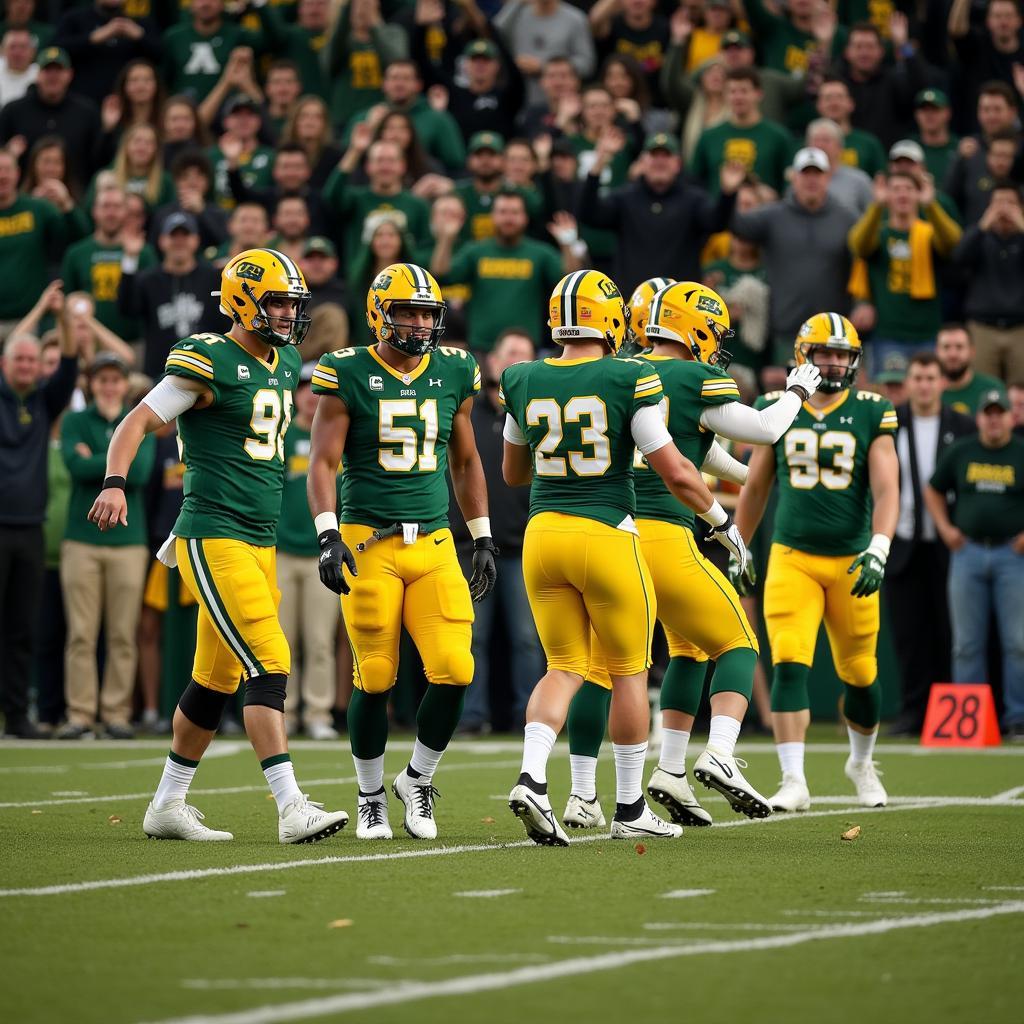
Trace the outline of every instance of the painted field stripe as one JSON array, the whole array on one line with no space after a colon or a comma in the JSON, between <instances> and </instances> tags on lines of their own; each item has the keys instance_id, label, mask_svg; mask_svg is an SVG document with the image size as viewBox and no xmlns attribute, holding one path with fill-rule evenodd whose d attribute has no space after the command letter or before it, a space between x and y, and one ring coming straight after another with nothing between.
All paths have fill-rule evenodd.
<instances>
[{"instance_id":1,"label":"painted field stripe","mask_svg":"<svg viewBox=\"0 0 1024 1024\"><path fill-rule=\"evenodd\" d=\"M896 931L984 920L998 916L1024 913L1024 901L1014 901L992 907L832 925L787 934L714 942L702 941L684 945L665 945L644 949L623 949L592 957L576 957L544 965L527 966L508 971L468 975L444 980L413 983L373 992L335 995L218 1014L203 1014L165 1019L157 1024L277 1024L430 999L476 994L617 969L633 965L692 956L724 955L791 948L813 941L882 935Z\"/></svg>"},{"instance_id":2,"label":"painted field stripe","mask_svg":"<svg viewBox=\"0 0 1024 1024\"><path fill-rule=\"evenodd\" d=\"M171 882L192 881L214 877L278 871L346 863L366 863L471 853L480 853L535 846L530 839L505 843L467 844L450 847L431 847L424 849L410 849L387 853L312 858L307 860L288 861L198 869L34 887L0 889L0 897L64 895L74 893ZM713 826L719 828L750 826L766 827L774 823L840 815L849 816L850 808L789 815L780 814L764 819L739 818ZM860 808L855 811L859 815L891 813L957 805L954 800L946 804L923 804L884 808ZM606 832L570 839L572 845L601 841L612 841Z\"/></svg>"},{"instance_id":3,"label":"painted field stripe","mask_svg":"<svg viewBox=\"0 0 1024 1024\"><path fill-rule=\"evenodd\" d=\"M681 899L697 897L714 894L717 891L713 889L680 889L670 891L662 894L661 898L672 899Z\"/></svg>"},{"instance_id":4,"label":"painted field stripe","mask_svg":"<svg viewBox=\"0 0 1024 1024\"><path fill-rule=\"evenodd\" d=\"M459 897L470 898L492 898L515 894L523 890L514 888L510 889L475 890L456 892L452 895Z\"/></svg>"}]
</instances>

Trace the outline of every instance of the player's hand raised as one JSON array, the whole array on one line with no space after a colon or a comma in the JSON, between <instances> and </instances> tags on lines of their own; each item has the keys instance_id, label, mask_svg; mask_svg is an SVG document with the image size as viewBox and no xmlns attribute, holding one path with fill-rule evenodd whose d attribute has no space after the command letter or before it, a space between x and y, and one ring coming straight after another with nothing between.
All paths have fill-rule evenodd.
<instances>
[{"instance_id":1,"label":"player's hand raised","mask_svg":"<svg viewBox=\"0 0 1024 1024\"><path fill-rule=\"evenodd\" d=\"M478 603L488 596L495 586L497 574L495 558L499 552L491 537L479 537L474 542L474 551L472 561L473 572L469 585L471 597L474 603Z\"/></svg>"},{"instance_id":2,"label":"player's hand raised","mask_svg":"<svg viewBox=\"0 0 1024 1024\"><path fill-rule=\"evenodd\" d=\"M347 595L350 591L350 586L344 575L344 567L348 568L350 575L354 577L358 575L355 559L351 551L343 541L338 530L328 529L318 534L318 542L320 549L318 568L320 578L323 585L336 594Z\"/></svg>"},{"instance_id":3,"label":"player's hand raised","mask_svg":"<svg viewBox=\"0 0 1024 1024\"><path fill-rule=\"evenodd\" d=\"M749 554L739 529L734 522L731 515L727 515L726 519L720 526L711 528L710 536L724 546L736 560L739 574L743 575L746 571L749 560Z\"/></svg>"},{"instance_id":4,"label":"player's hand raised","mask_svg":"<svg viewBox=\"0 0 1024 1024\"><path fill-rule=\"evenodd\" d=\"M787 375L786 390L796 392L802 401L807 401L817 390L820 386L821 380L821 374L817 367L809 362L798 365Z\"/></svg>"}]
</instances>

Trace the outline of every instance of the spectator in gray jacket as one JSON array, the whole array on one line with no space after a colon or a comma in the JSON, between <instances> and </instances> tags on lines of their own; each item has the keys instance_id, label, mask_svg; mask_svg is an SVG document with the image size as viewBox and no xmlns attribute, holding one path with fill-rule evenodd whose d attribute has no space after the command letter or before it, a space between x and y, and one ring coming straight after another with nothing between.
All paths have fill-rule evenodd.
<instances>
[{"instance_id":1,"label":"spectator in gray jacket","mask_svg":"<svg viewBox=\"0 0 1024 1024\"><path fill-rule=\"evenodd\" d=\"M783 365L791 359L796 333L803 321L824 308L846 314L850 305L847 287L851 261L845 238L858 217L854 213L829 196L830 164L827 155L819 149L807 147L797 152L793 163L792 194L782 200L733 217L731 229L737 237L760 245L771 294L770 330L774 345L774 361Z\"/></svg>"},{"instance_id":2,"label":"spectator in gray jacket","mask_svg":"<svg viewBox=\"0 0 1024 1024\"><path fill-rule=\"evenodd\" d=\"M989 203L978 224L967 227L951 258L967 271L968 285L964 304L969 331L976 345L976 369L1014 384L1024 384L1024 210L1019 187L1011 181L1002 180L992 186Z\"/></svg>"},{"instance_id":3,"label":"spectator in gray jacket","mask_svg":"<svg viewBox=\"0 0 1024 1024\"><path fill-rule=\"evenodd\" d=\"M828 196L861 216L870 204L873 196L872 180L864 171L843 163L844 134L837 122L824 118L820 118L811 122L806 129L806 145L823 151L829 159L831 175L828 187Z\"/></svg>"}]
</instances>

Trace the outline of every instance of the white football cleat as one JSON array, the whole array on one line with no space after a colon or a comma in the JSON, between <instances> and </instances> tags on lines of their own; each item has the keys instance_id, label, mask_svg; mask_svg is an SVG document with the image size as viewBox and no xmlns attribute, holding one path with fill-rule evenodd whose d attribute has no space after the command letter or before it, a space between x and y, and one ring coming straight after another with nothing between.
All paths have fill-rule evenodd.
<instances>
[{"instance_id":1,"label":"white football cleat","mask_svg":"<svg viewBox=\"0 0 1024 1024\"><path fill-rule=\"evenodd\" d=\"M393 833L388 820L388 803L385 791L382 787L379 792L367 796L360 792L358 796L358 816L356 832L357 839L376 840L384 839L389 840L393 838Z\"/></svg>"},{"instance_id":2,"label":"white football cleat","mask_svg":"<svg viewBox=\"0 0 1024 1024\"><path fill-rule=\"evenodd\" d=\"M870 760L855 762L852 757L847 760L844 770L845 775L854 783L860 804L865 807L884 807L887 803L887 793L879 778L880 773L875 763Z\"/></svg>"},{"instance_id":3,"label":"white football cleat","mask_svg":"<svg viewBox=\"0 0 1024 1024\"><path fill-rule=\"evenodd\" d=\"M775 811L790 812L800 812L809 810L811 805L808 787L804 779L789 773L784 772L780 788L770 799L771 808Z\"/></svg>"},{"instance_id":4,"label":"white football cleat","mask_svg":"<svg viewBox=\"0 0 1024 1024\"><path fill-rule=\"evenodd\" d=\"M441 794L430 784L424 785L411 778L404 769L395 779L392 785L392 791L404 806L404 827L409 836L415 839L435 839L437 835L437 828L434 816L434 800Z\"/></svg>"},{"instance_id":5,"label":"white football cleat","mask_svg":"<svg viewBox=\"0 0 1024 1024\"><path fill-rule=\"evenodd\" d=\"M303 794L290 802L279 815L279 839L282 844L295 844L314 843L333 835L345 827L349 819L348 815L345 811L329 812L324 811L322 803L309 800L308 796Z\"/></svg>"},{"instance_id":6,"label":"white football cleat","mask_svg":"<svg viewBox=\"0 0 1024 1024\"><path fill-rule=\"evenodd\" d=\"M209 842L228 841L233 839L233 833L211 829L202 824L204 815L194 807L185 803L184 799L178 799L170 802L158 810L150 803L144 816L143 831L150 838Z\"/></svg>"},{"instance_id":7,"label":"white football cleat","mask_svg":"<svg viewBox=\"0 0 1024 1024\"><path fill-rule=\"evenodd\" d=\"M598 828L606 826L606 821L600 802L596 796L591 800L587 800L575 794L571 794L562 817L562 821L567 827L579 829Z\"/></svg>"},{"instance_id":8,"label":"white football cleat","mask_svg":"<svg viewBox=\"0 0 1024 1024\"><path fill-rule=\"evenodd\" d=\"M617 816L613 817L610 834L613 839L676 838L683 836L683 829L680 825L664 821L653 812L645 801L640 815L635 819L628 821L620 820Z\"/></svg>"},{"instance_id":9,"label":"white football cleat","mask_svg":"<svg viewBox=\"0 0 1024 1024\"><path fill-rule=\"evenodd\" d=\"M716 790L724 796L734 811L752 818L767 818L772 812L772 805L746 781L740 769L747 766L746 762L708 747L700 755L694 765L693 771L694 777L708 788Z\"/></svg>"},{"instance_id":10,"label":"white football cleat","mask_svg":"<svg viewBox=\"0 0 1024 1024\"><path fill-rule=\"evenodd\" d=\"M712 817L698 802L684 774L679 776L656 767L647 785L647 794L667 810L673 822L685 826L705 827L712 825Z\"/></svg>"},{"instance_id":11,"label":"white football cleat","mask_svg":"<svg viewBox=\"0 0 1024 1024\"><path fill-rule=\"evenodd\" d=\"M523 823L530 839L539 845L560 846L564 847L569 845L568 837L556 819L547 794L537 793L524 784L517 784L510 793L508 802L511 810Z\"/></svg>"}]
</instances>

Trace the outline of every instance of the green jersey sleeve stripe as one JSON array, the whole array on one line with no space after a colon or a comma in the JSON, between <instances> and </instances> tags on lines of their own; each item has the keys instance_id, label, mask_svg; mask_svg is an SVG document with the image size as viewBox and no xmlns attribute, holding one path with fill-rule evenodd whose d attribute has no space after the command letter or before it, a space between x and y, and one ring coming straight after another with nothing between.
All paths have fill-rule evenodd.
<instances>
[{"instance_id":1,"label":"green jersey sleeve stripe","mask_svg":"<svg viewBox=\"0 0 1024 1024\"><path fill-rule=\"evenodd\" d=\"M168 357L180 357L195 360L206 364L209 368L213 369L213 363L210 358L197 351L174 348L169 352Z\"/></svg>"},{"instance_id":2,"label":"green jersey sleeve stripe","mask_svg":"<svg viewBox=\"0 0 1024 1024\"><path fill-rule=\"evenodd\" d=\"M191 360L178 356L173 357L169 356L165 365L165 369L169 371L173 368L186 369L206 379L213 380L215 375L212 369L204 364L197 361Z\"/></svg>"}]
</instances>

